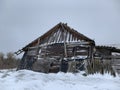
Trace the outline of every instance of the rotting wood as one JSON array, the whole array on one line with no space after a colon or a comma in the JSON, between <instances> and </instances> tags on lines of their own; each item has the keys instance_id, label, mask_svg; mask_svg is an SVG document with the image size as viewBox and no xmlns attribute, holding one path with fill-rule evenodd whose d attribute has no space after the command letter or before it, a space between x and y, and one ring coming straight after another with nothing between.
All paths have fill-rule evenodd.
<instances>
[{"instance_id":1,"label":"rotting wood","mask_svg":"<svg viewBox=\"0 0 120 90\"><path fill-rule=\"evenodd\" d=\"M77 57L78 56L87 56L89 59L88 55L89 56L94 54L89 54L88 52L89 52L88 48L92 46L90 45L95 45L95 42L92 40L88 38L82 34L81 34L75 30L73 29L72 29L65 24L61 23L60 23L54 27L49 31L44 34L40 37L36 39L32 42L24 47L22 50L26 52L28 50L29 50L27 53L28 56L26 56L25 60L22 60L26 62L30 61L28 59L32 60L36 59L37 61L37 58L35 57L39 56L39 58L43 58L43 60L47 58L53 58L53 57L57 60L59 57L59 61L61 59L67 58L67 60L75 56ZM74 51L74 48L78 47L79 45L79 49L76 49L76 51ZM36 54L34 50L38 50L39 53ZM89 53L93 53L93 50L91 50L91 52ZM31 50L33 49L33 51L30 51ZM33 55L33 56L31 55L32 53ZM25 67L27 67L26 64ZM94 48L90 48L92 49Z\"/></svg>"}]
</instances>

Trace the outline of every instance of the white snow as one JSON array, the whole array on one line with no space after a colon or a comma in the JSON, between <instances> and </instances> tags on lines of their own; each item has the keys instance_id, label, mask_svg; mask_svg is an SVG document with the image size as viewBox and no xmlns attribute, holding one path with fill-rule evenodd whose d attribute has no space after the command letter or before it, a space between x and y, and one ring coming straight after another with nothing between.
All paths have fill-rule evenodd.
<instances>
[{"instance_id":1,"label":"white snow","mask_svg":"<svg viewBox=\"0 0 120 90\"><path fill-rule=\"evenodd\" d=\"M114 77L108 74L102 75L98 74L86 76L81 75L81 73L71 74L73 73L63 73L61 72L56 74L50 73L52 74L47 74L35 72L27 70L16 71L14 70L0 70L0 90L120 90L120 77Z\"/></svg>"}]
</instances>

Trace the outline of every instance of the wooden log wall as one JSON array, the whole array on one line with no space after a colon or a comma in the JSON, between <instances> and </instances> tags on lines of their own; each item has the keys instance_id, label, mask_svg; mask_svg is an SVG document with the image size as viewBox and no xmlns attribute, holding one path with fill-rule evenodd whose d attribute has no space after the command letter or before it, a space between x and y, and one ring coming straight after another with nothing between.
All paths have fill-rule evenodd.
<instances>
[{"instance_id":1,"label":"wooden log wall","mask_svg":"<svg viewBox=\"0 0 120 90\"><path fill-rule=\"evenodd\" d=\"M116 58L114 57L112 60L112 66L115 72L120 75L120 56L115 56L118 57ZM119 57L119 60L118 58Z\"/></svg>"},{"instance_id":2,"label":"wooden log wall","mask_svg":"<svg viewBox=\"0 0 120 90\"><path fill-rule=\"evenodd\" d=\"M64 49L64 43L54 43L56 44L52 44L45 47L43 47L45 46L41 47L41 52L40 53L41 57L45 56L49 57L56 56L62 57L66 57ZM75 45L77 46L74 45L66 44L66 49L67 57L73 57L75 53L75 56L79 55L84 56L90 56L88 55L89 53L89 47L87 46L83 46Z\"/></svg>"}]
</instances>

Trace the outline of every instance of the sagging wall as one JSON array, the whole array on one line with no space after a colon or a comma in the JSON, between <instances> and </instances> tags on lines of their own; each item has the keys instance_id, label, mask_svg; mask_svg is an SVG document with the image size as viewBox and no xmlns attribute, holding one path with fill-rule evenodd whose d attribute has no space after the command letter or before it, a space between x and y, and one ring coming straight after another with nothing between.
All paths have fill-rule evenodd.
<instances>
[{"instance_id":1,"label":"sagging wall","mask_svg":"<svg viewBox=\"0 0 120 90\"><path fill-rule=\"evenodd\" d=\"M33 69L28 66L32 66L31 63L39 59L40 58L46 59L47 58L55 58L56 60L62 58L70 58L78 56L86 56L87 59L88 57L91 62L93 58L95 44L94 40L93 40L78 32L72 28L63 23L59 23L47 32L40 37L39 37L33 41L17 52L16 53L16 54L20 54L23 50L25 53L23 57L20 65L19 65L21 70L21 68L28 69Z\"/></svg>"},{"instance_id":2,"label":"sagging wall","mask_svg":"<svg viewBox=\"0 0 120 90\"><path fill-rule=\"evenodd\" d=\"M46 45L48 46L36 47L31 47L26 51L25 52L23 57L21 61L21 63L19 67L19 69L31 69L32 71L32 66L35 61L40 58L44 58L42 59L45 60L49 58L50 60L50 58L54 58L55 60L53 61L58 60L58 61L61 60L63 58L70 58L79 56L77 57L82 58L83 58L83 56L90 59L91 58L92 58L93 49L91 47L90 45L82 45L82 46L74 44L70 45L70 44L66 46L67 56L67 57L65 56L64 43L54 43L56 44ZM91 48L92 50L91 52Z\"/></svg>"}]
</instances>

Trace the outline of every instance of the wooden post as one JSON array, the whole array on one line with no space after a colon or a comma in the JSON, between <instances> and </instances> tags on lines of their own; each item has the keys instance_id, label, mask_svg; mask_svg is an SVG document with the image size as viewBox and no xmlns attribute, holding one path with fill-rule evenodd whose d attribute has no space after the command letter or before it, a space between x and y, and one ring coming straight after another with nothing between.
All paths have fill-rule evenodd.
<instances>
[{"instance_id":1,"label":"wooden post","mask_svg":"<svg viewBox=\"0 0 120 90\"><path fill-rule=\"evenodd\" d=\"M91 73L94 73L94 64L93 51L93 46L91 45L89 49L89 53L90 61Z\"/></svg>"},{"instance_id":2,"label":"wooden post","mask_svg":"<svg viewBox=\"0 0 120 90\"><path fill-rule=\"evenodd\" d=\"M40 47L39 48L40 42L40 37L38 40L37 46L36 50L37 48L36 53L37 56L35 57L38 58Z\"/></svg>"},{"instance_id":3,"label":"wooden post","mask_svg":"<svg viewBox=\"0 0 120 90\"><path fill-rule=\"evenodd\" d=\"M64 32L66 31L65 28L64 29L63 25L61 25L63 30L63 34L64 44L64 52L66 59L67 57L67 52L66 41L65 37L67 33Z\"/></svg>"},{"instance_id":4,"label":"wooden post","mask_svg":"<svg viewBox=\"0 0 120 90\"><path fill-rule=\"evenodd\" d=\"M65 29L64 32L64 49L65 57L67 57L67 49L65 36L66 34L65 33Z\"/></svg>"}]
</instances>

